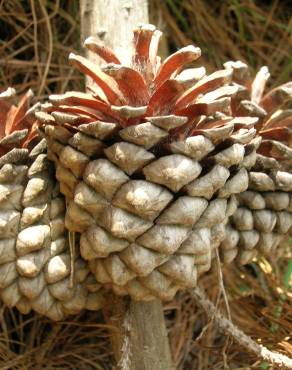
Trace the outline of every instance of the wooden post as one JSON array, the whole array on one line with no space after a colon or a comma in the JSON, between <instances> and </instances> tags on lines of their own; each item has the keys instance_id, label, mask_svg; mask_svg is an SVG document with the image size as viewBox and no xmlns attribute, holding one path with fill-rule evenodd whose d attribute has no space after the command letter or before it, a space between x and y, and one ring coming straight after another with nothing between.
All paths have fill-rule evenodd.
<instances>
[{"instance_id":1,"label":"wooden post","mask_svg":"<svg viewBox=\"0 0 292 370\"><path fill-rule=\"evenodd\" d=\"M87 36L96 36L101 42L110 47L116 52L123 63L129 63L131 56L130 52L132 45L132 33L134 28L141 24L148 23L148 0L80 0L81 20L81 41L83 42ZM93 54L89 52L89 57L94 58Z\"/></svg>"},{"instance_id":2,"label":"wooden post","mask_svg":"<svg viewBox=\"0 0 292 370\"><path fill-rule=\"evenodd\" d=\"M118 369L123 370L174 370L172 363L162 305L159 300L148 302L136 302L116 297L111 297L105 310L105 318L117 329L112 339L113 347ZM140 24L148 23L148 0L80 0L81 20L81 38L82 42L89 36L97 36L101 42L115 50L123 62L129 64L131 55L132 39L132 30ZM88 52L87 56L92 60L99 62L94 55Z\"/></svg>"},{"instance_id":3,"label":"wooden post","mask_svg":"<svg viewBox=\"0 0 292 370\"><path fill-rule=\"evenodd\" d=\"M115 357L118 365L117 369L122 370L176 370L172 363L162 304L158 299L150 302L136 302L129 299L112 296L109 300L107 306L104 311L106 320L109 324L113 325L116 331L112 338L112 343Z\"/></svg>"}]
</instances>

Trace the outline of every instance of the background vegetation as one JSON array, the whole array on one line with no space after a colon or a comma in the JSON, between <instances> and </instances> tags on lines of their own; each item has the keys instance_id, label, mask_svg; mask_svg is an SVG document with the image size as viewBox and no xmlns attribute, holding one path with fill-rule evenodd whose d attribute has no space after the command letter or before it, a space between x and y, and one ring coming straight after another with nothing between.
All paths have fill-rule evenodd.
<instances>
[{"instance_id":1,"label":"background vegetation","mask_svg":"<svg viewBox=\"0 0 292 370\"><path fill-rule=\"evenodd\" d=\"M221 66L226 60L239 59L247 62L255 72L261 65L268 65L272 76L270 85L276 85L292 79L292 19L291 0L237 0L215 1L193 0L150 0L150 13L152 22L165 32L162 52L172 51L187 44L194 43L202 48L203 56L201 60L210 71ZM44 98L50 93L83 88L83 78L66 62L69 51L80 50L78 0L0 0L0 91L12 84L20 94L29 88L33 89L37 98ZM100 313L86 313L69 321L53 324L35 315L22 316L15 311L0 307L0 370L77 369L112 369L109 337L114 329L106 326ZM224 282L233 321L249 335L270 348L292 356L292 290L291 281L292 271L291 244L288 239L282 246L278 256L257 260L245 267L238 268L234 266L225 268L223 272ZM180 295L165 307L173 357L180 370L234 369L269 369L269 365L254 358L219 332L196 305L190 294L186 293ZM218 283L218 266L214 266L213 270L202 279L202 285L207 291L210 297L222 310L226 309Z\"/></svg>"}]
</instances>

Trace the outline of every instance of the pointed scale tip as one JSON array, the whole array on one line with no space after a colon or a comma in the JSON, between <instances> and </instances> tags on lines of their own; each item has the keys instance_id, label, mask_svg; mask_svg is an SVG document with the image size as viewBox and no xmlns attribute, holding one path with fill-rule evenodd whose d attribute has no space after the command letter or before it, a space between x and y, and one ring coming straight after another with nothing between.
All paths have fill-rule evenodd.
<instances>
[{"instance_id":1,"label":"pointed scale tip","mask_svg":"<svg viewBox=\"0 0 292 370\"><path fill-rule=\"evenodd\" d=\"M245 63L239 60L237 61L228 61L223 64L223 66L227 69L231 68L232 69L244 69L248 68L248 65Z\"/></svg>"},{"instance_id":2,"label":"pointed scale tip","mask_svg":"<svg viewBox=\"0 0 292 370\"><path fill-rule=\"evenodd\" d=\"M53 107L53 104L49 102L44 102L46 103L41 103L40 108L40 110L46 112L50 112Z\"/></svg>"},{"instance_id":3,"label":"pointed scale tip","mask_svg":"<svg viewBox=\"0 0 292 370\"><path fill-rule=\"evenodd\" d=\"M193 53L196 57L200 57L201 55L201 50L200 48L193 45L188 45L184 47L179 50L179 51L184 52L189 52Z\"/></svg>"},{"instance_id":4,"label":"pointed scale tip","mask_svg":"<svg viewBox=\"0 0 292 370\"><path fill-rule=\"evenodd\" d=\"M68 58L69 61L72 61L70 60L74 61L76 59L77 55L75 53L71 52L70 51Z\"/></svg>"},{"instance_id":5,"label":"pointed scale tip","mask_svg":"<svg viewBox=\"0 0 292 370\"><path fill-rule=\"evenodd\" d=\"M84 46L90 45L93 44L98 43L98 39L97 38L93 36L90 36L86 38L84 42Z\"/></svg>"},{"instance_id":6,"label":"pointed scale tip","mask_svg":"<svg viewBox=\"0 0 292 370\"><path fill-rule=\"evenodd\" d=\"M36 103L32 106L32 107L27 110L26 115L27 117L31 117L35 118L35 112L40 111L41 109L41 104L42 103L38 102Z\"/></svg>"},{"instance_id":7,"label":"pointed scale tip","mask_svg":"<svg viewBox=\"0 0 292 370\"><path fill-rule=\"evenodd\" d=\"M14 88L8 87L7 89L0 93L0 99L8 99L16 95L16 90Z\"/></svg>"},{"instance_id":8,"label":"pointed scale tip","mask_svg":"<svg viewBox=\"0 0 292 370\"><path fill-rule=\"evenodd\" d=\"M74 91L68 91L63 94L53 94L49 95L49 100L53 105L54 106L58 106L64 104L68 104L70 105L69 101L71 97L71 103L74 98L76 98L81 97L85 95L85 93L82 93L76 92L76 96L74 95Z\"/></svg>"},{"instance_id":9,"label":"pointed scale tip","mask_svg":"<svg viewBox=\"0 0 292 370\"><path fill-rule=\"evenodd\" d=\"M110 75L112 74L110 73L115 73L119 71L124 67L126 67L119 64L113 63L107 63L109 64L102 65L101 68L102 71L109 74Z\"/></svg>"},{"instance_id":10,"label":"pointed scale tip","mask_svg":"<svg viewBox=\"0 0 292 370\"><path fill-rule=\"evenodd\" d=\"M259 69L252 83L251 90L251 101L257 104L259 104L262 98L266 85L266 83L270 76L269 70L267 66L264 66Z\"/></svg>"},{"instance_id":11,"label":"pointed scale tip","mask_svg":"<svg viewBox=\"0 0 292 370\"><path fill-rule=\"evenodd\" d=\"M30 98L34 97L34 93L32 89L29 89L26 94L27 98L32 99Z\"/></svg>"},{"instance_id":12,"label":"pointed scale tip","mask_svg":"<svg viewBox=\"0 0 292 370\"><path fill-rule=\"evenodd\" d=\"M205 77L206 73L206 71L205 67L201 67L197 68L189 68L184 70L180 73L179 73L175 79L183 83L187 83L188 82L193 83L198 81L204 77Z\"/></svg>"},{"instance_id":13,"label":"pointed scale tip","mask_svg":"<svg viewBox=\"0 0 292 370\"><path fill-rule=\"evenodd\" d=\"M266 78L264 79L268 79L270 77L269 68L266 66L262 66L259 71L258 73L260 73Z\"/></svg>"},{"instance_id":14,"label":"pointed scale tip","mask_svg":"<svg viewBox=\"0 0 292 370\"><path fill-rule=\"evenodd\" d=\"M49 96L49 101L53 103L59 102L64 96L64 94L52 94L50 95Z\"/></svg>"},{"instance_id":15,"label":"pointed scale tip","mask_svg":"<svg viewBox=\"0 0 292 370\"><path fill-rule=\"evenodd\" d=\"M142 25L138 25L134 30L134 33L139 32L143 32L143 31L154 33L156 29L155 25L151 24L140 24Z\"/></svg>"},{"instance_id":16,"label":"pointed scale tip","mask_svg":"<svg viewBox=\"0 0 292 370\"><path fill-rule=\"evenodd\" d=\"M35 114L34 113L36 119L40 122L44 124L55 124L55 120L53 116L51 114L44 112L40 111L36 111Z\"/></svg>"}]
</instances>

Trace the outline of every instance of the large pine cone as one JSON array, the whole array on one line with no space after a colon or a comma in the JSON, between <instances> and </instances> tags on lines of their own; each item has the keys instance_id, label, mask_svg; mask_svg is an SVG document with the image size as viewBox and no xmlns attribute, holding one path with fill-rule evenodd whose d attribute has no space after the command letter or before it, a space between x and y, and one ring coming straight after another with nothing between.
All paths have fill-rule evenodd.
<instances>
[{"instance_id":1,"label":"large pine cone","mask_svg":"<svg viewBox=\"0 0 292 370\"><path fill-rule=\"evenodd\" d=\"M235 84L240 84L239 93L233 97L233 111L237 114L256 116L259 120L256 126L258 136L263 138L258 150L257 160L249 175L249 190L238 195L240 206L230 220L226 237L221 246L224 262L231 262L236 258L242 264L248 263L256 256L259 251L267 255L273 253L276 247L280 245L281 240L291 232L292 226L292 176L291 172L292 166L292 113L291 109L292 97L292 82L280 86L263 95L266 82L269 76L267 67L262 67L252 81L246 64L239 62L228 62L225 67L233 69L233 80Z\"/></svg>"},{"instance_id":2,"label":"large pine cone","mask_svg":"<svg viewBox=\"0 0 292 370\"><path fill-rule=\"evenodd\" d=\"M0 296L4 303L11 307L15 306L23 313L27 313L32 309L54 320L64 319L65 315L79 313L83 308L98 309L103 300L99 292L100 285L96 284L94 277L89 271L84 261L77 255L70 256L69 247L64 225L65 207L64 199L59 193L52 170L52 166L49 162L46 155L46 143L44 139L35 146L35 140L39 141L36 132L32 133L31 124L26 112L31 96L30 91L21 101L17 107L11 104L5 115L5 107L8 93L0 95L1 121L1 126L4 132L0 144L1 155L0 162ZM34 139L34 143L26 144L29 138ZM70 270L74 265L74 274ZM21 129L24 125L29 128Z\"/></svg>"},{"instance_id":3,"label":"large pine cone","mask_svg":"<svg viewBox=\"0 0 292 370\"><path fill-rule=\"evenodd\" d=\"M236 93L237 88L227 86L233 72L223 70L204 77L204 69L188 69L179 74L184 64L191 62L199 57L200 49L190 46L182 49L168 58L159 66L159 59L156 54L160 33L151 26L144 26L134 32L135 50L132 67L123 66L112 51L100 46L91 37L85 44L109 63L101 70L83 57L71 55L70 61L94 80L93 94L70 92L63 95L49 97L51 102L43 106L37 116L45 125L44 130L48 141L50 158L56 162L56 176L60 183L60 189L67 198L66 228L81 233L80 247L82 257L87 260L98 281L110 287L119 295L129 294L136 300L163 299L171 299L179 288L195 287L198 275L209 270L213 251L224 238L227 219L235 210L237 205L234 195L247 189L248 181L247 168L255 164L255 151L260 141L254 139L255 131L253 126L257 119L245 117L233 118L230 114L230 96Z\"/></svg>"}]
</instances>

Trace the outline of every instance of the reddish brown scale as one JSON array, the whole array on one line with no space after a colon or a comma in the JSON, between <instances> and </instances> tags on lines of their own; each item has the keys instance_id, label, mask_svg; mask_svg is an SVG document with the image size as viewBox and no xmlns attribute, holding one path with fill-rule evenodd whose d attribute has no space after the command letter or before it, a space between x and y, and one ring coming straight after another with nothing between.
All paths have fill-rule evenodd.
<instances>
[{"instance_id":1,"label":"reddish brown scale","mask_svg":"<svg viewBox=\"0 0 292 370\"><path fill-rule=\"evenodd\" d=\"M82 121L83 120L88 123L93 122L98 119L101 119L102 115L98 115L95 110L82 106L78 106L60 105L54 109L54 111L68 113L77 114L79 119L76 120L77 123Z\"/></svg>"},{"instance_id":2,"label":"reddish brown scale","mask_svg":"<svg viewBox=\"0 0 292 370\"><path fill-rule=\"evenodd\" d=\"M168 80L158 88L154 93L150 99L148 106L147 115L166 115L171 113L177 99L181 94L184 90L183 86L175 80Z\"/></svg>"},{"instance_id":3,"label":"reddish brown scale","mask_svg":"<svg viewBox=\"0 0 292 370\"><path fill-rule=\"evenodd\" d=\"M8 115L6 119L5 132L6 135L14 131L19 130L26 128L30 126L24 118L27 111L29 107L31 98L33 97L32 91L28 91L22 98L19 103L17 107L12 107L8 113Z\"/></svg>"},{"instance_id":4,"label":"reddish brown scale","mask_svg":"<svg viewBox=\"0 0 292 370\"><path fill-rule=\"evenodd\" d=\"M0 93L0 122L1 122L0 126L0 130L4 129L5 124L4 124L7 114L11 108L11 100L13 96L15 93L14 89L10 88L8 88L8 89Z\"/></svg>"},{"instance_id":5,"label":"reddish brown scale","mask_svg":"<svg viewBox=\"0 0 292 370\"><path fill-rule=\"evenodd\" d=\"M290 129L287 127L276 127L274 128L270 128L262 130L260 133L263 139L268 139L277 140L277 141L290 143L291 146L292 134L291 129Z\"/></svg>"},{"instance_id":6,"label":"reddish brown scale","mask_svg":"<svg viewBox=\"0 0 292 370\"><path fill-rule=\"evenodd\" d=\"M77 92L68 92L62 95L51 96L51 102L56 105L56 109L61 106L63 106L63 111L66 112L78 113L88 115L96 119L103 119L106 117L111 117L117 120L121 120L119 116L113 112L109 105L102 101L96 98L89 94ZM75 110L73 109L77 106L80 106ZM54 100L57 99L57 101ZM102 115L99 114L102 113Z\"/></svg>"},{"instance_id":7,"label":"reddish brown scale","mask_svg":"<svg viewBox=\"0 0 292 370\"><path fill-rule=\"evenodd\" d=\"M176 114L180 116L186 116L190 118L196 116L206 115L209 116L217 112L231 113L229 109L230 105L230 99L228 98L222 98L209 103L198 103L190 105L188 107L181 109L174 110L174 114Z\"/></svg>"},{"instance_id":8,"label":"reddish brown scale","mask_svg":"<svg viewBox=\"0 0 292 370\"><path fill-rule=\"evenodd\" d=\"M154 80L154 85L155 83L156 88L162 85L163 83L171 78L173 74L178 74L181 70L185 64L193 62L201 56L201 49L190 45L181 49L167 58L161 65L158 71Z\"/></svg>"},{"instance_id":9,"label":"reddish brown scale","mask_svg":"<svg viewBox=\"0 0 292 370\"><path fill-rule=\"evenodd\" d=\"M134 31L134 44L135 50L134 59L134 63L138 65L148 64L150 62L149 58L151 41L152 41L153 32L153 28L152 27L148 28L143 28L142 26L142 28Z\"/></svg>"},{"instance_id":10,"label":"reddish brown scale","mask_svg":"<svg viewBox=\"0 0 292 370\"><path fill-rule=\"evenodd\" d=\"M3 155L14 147L24 148L28 147L29 143L37 136L36 129L37 131L37 126L33 124L26 116L28 110L30 106L30 104L33 94L30 89L21 99L18 105L10 105L9 111L7 108L6 114L3 114L3 117L0 117L0 125L1 129L0 133L0 145L1 155ZM21 140L21 138L16 142L10 144L3 145L1 142L5 137L11 135L12 133L20 131L26 129L29 131ZM9 105L6 106L9 107Z\"/></svg>"},{"instance_id":11,"label":"reddish brown scale","mask_svg":"<svg viewBox=\"0 0 292 370\"><path fill-rule=\"evenodd\" d=\"M199 133L200 129L204 130L205 129L211 128L220 127L225 125L233 119L230 117L228 118L217 120L212 120L208 122L208 120L206 123L206 120L201 120L201 122L198 122L198 123L194 129L194 132L198 132L197 134ZM194 135L196 135L195 133Z\"/></svg>"},{"instance_id":12,"label":"reddish brown scale","mask_svg":"<svg viewBox=\"0 0 292 370\"><path fill-rule=\"evenodd\" d=\"M104 72L113 78L117 82L118 86L124 97L127 105L138 106L142 106L147 104L149 100L149 94L147 86L145 81L143 77L139 72L127 67L111 64L104 68Z\"/></svg>"},{"instance_id":13,"label":"reddish brown scale","mask_svg":"<svg viewBox=\"0 0 292 370\"><path fill-rule=\"evenodd\" d=\"M290 113L290 116L285 117L280 120L278 120L274 122L272 122L272 119L270 124L268 120L266 124L265 125L265 130L270 129L268 128L278 127L276 128L285 127L283 128L287 127L291 129L292 127L292 110Z\"/></svg>"},{"instance_id":14,"label":"reddish brown scale","mask_svg":"<svg viewBox=\"0 0 292 370\"><path fill-rule=\"evenodd\" d=\"M178 110L189 105L190 103L194 102L197 97L201 94L206 93L217 88L223 84L229 82L231 78L231 72L224 70L220 71L217 71L210 75L204 78L200 81L194 86L185 92L177 101L175 106L175 110Z\"/></svg>"},{"instance_id":15,"label":"reddish brown scale","mask_svg":"<svg viewBox=\"0 0 292 370\"><path fill-rule=\"evenodd\" d=\"M269 112L279 108L283 104L288 100L291 100L292 94L292 82L287 83L273 89L262 98L260 104L265 110L269 111Z\"/></svg>"},{"instance_id":16,"label":"reddish brown scale","mask_svg":"<svg viewBox=\"0 0 292 370\"><path fill-rule=\"evenodd\" d=\"M87 59L83 57L75 55L76 54L71 53L69 57L69 62L82 72L86 74L92 78L96 84L100 86L105 94L109 102L116 105L124 104L125 102L121 94L118 90L116 84L114 80L101 71L99 67Z\"/></svg>"},{"instance_id":17,"label":"reddish brown scale","mask_svg":"<svg viewBox=\"0 0 292 370\"><path fill-rule=\"evenodd\" d=\"M105 62L110 63L121 64L120 60L118 58L113 51L109 48L103 45L100 45L98 40L97 39L93 37L88 37L90 38L87 38L84 44L88 49L96 54L102 58Z\"/></svg>"},{"instance_id":18,"label":"reddish brown scale","mask_svg":"<svg viewBox=\"0 0 292 370\"><path fill-rule=\"evenodd\" d=\"M194 127L197 127L199 122L200 122L200 117L193 117L193 119L188 119L187 123L179 127L169 131L169 142L176 141L184 141L186 138L200 134L198 130L194 129Z\"/></svg>"}]
</instances>

